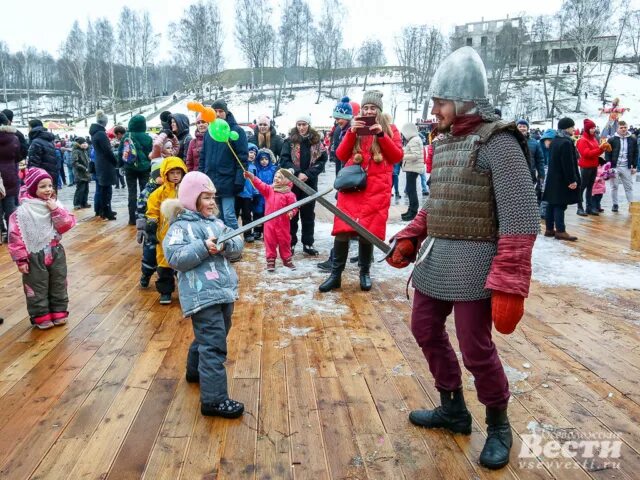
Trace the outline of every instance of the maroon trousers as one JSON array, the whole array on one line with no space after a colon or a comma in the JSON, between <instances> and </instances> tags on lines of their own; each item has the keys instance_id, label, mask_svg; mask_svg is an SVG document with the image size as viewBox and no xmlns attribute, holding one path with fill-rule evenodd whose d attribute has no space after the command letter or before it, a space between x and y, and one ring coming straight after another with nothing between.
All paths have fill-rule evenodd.
<instances>
[{"instance_id":1,"label":"maroon trousers","mask_svg":"<svg viewBox=\"0 0 640 480\"><path fill-rule=\"evenodd\" d=\"M431 372L435 380L436 388L441 391L452 391L462 387L461 369L445 328L446 317L454 310L456 332L464 365L473 376L479 401L488 407L506 408L510 394L507 379L492 338L491 299L462 302L449 302L434 299L415 290L411 322L411 330L426 358Z\"/></svg>"}]
</instances>

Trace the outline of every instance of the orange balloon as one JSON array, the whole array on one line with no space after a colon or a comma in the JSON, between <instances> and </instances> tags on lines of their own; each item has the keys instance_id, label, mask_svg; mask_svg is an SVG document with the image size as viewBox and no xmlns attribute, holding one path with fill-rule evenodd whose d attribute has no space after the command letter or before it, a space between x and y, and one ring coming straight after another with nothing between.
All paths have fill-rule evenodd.
<instances>
[{"instance_id":1,"label":"orange balloon","mask_svg":"<svg viewBox=\"0 0 640 480\"><path fill-rule=\"evenodd\" d=\"M215 121L217 117L215 111L210 107L205 107L203 111L201 112L201 116L202 120L208 123L211 123Z\"/></svg>"},{"instance_id":2,"label":"orange balloon","mask_svg":"<svg viewBox=\"0 0 640 480\"><path fill-rule=\"evenodd\" d=\"M188 110L198 112L203 112L205 107L200 103L198 102L188 102L187 105Z\"/></svg>"}]
</instances>

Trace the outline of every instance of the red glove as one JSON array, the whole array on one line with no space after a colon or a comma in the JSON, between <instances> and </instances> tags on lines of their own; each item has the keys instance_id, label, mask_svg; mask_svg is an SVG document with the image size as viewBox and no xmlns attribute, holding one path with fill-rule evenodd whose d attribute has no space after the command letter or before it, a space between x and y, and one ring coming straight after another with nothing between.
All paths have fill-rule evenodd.
<instances>
[{"instance_id":1,"label":"red glove","mask_svg":"<svg viewBox=\"0 0 640 480\"><path fill-rule=\"evenodd\" d=\"M387 263L393 267L398 269L407 267L410 263L415 253L415 244L413 240L409 238L404 238L396 241L396 242L391 255L386 258Z\"/></svg>"},{"instance_id":2,"label":"red glove","mask_svg":"<svg viewBox=\"0 0 640 480\"><path fill-rule=\"evenodd\" d=\"M494 290L492 293L492 318L497 331L503 334L509 334L513 332L524 314L524 297L515 294Z\"/></svg>"}]
</instances>

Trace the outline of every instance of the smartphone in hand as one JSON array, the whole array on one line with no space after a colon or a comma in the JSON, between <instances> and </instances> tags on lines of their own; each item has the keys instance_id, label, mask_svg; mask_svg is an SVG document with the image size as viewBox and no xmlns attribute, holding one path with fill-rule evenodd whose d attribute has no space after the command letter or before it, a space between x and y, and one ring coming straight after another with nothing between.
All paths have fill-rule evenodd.
<instances>
[{"instance_id":1,"label":"smartphone in hand","mask_svg":"<svg viewBox=\"0 0 640 480\"><path fill-rule=\"evenodd\" d=\"M376 116L363 116L361 117L356 117L355 120L362 122L364 122L365 126L356 129L356 135L360 136L375 135L370 129L376 122Z\"/></svg>"}]
</instances>

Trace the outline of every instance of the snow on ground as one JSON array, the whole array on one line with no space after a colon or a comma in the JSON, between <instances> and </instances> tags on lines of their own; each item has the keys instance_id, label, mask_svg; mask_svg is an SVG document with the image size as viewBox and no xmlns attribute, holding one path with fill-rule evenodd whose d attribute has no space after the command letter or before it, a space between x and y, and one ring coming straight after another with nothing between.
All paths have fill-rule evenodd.
<instances>
[{"instance_id":1,"label":"snow on ground","mask_svg":"<svg viewBox=\"0 0 640 480\"><path fill-rule=\"evenodd\" d=\"M636 288L640 283L640 265L596 261L581 257L577 250L566 244L540 235L534 246L532 263L534 280L546 285L573 286L593 292L601 292L608 289L619 290L626 290Z\"/></svg>"}]
</instances>

